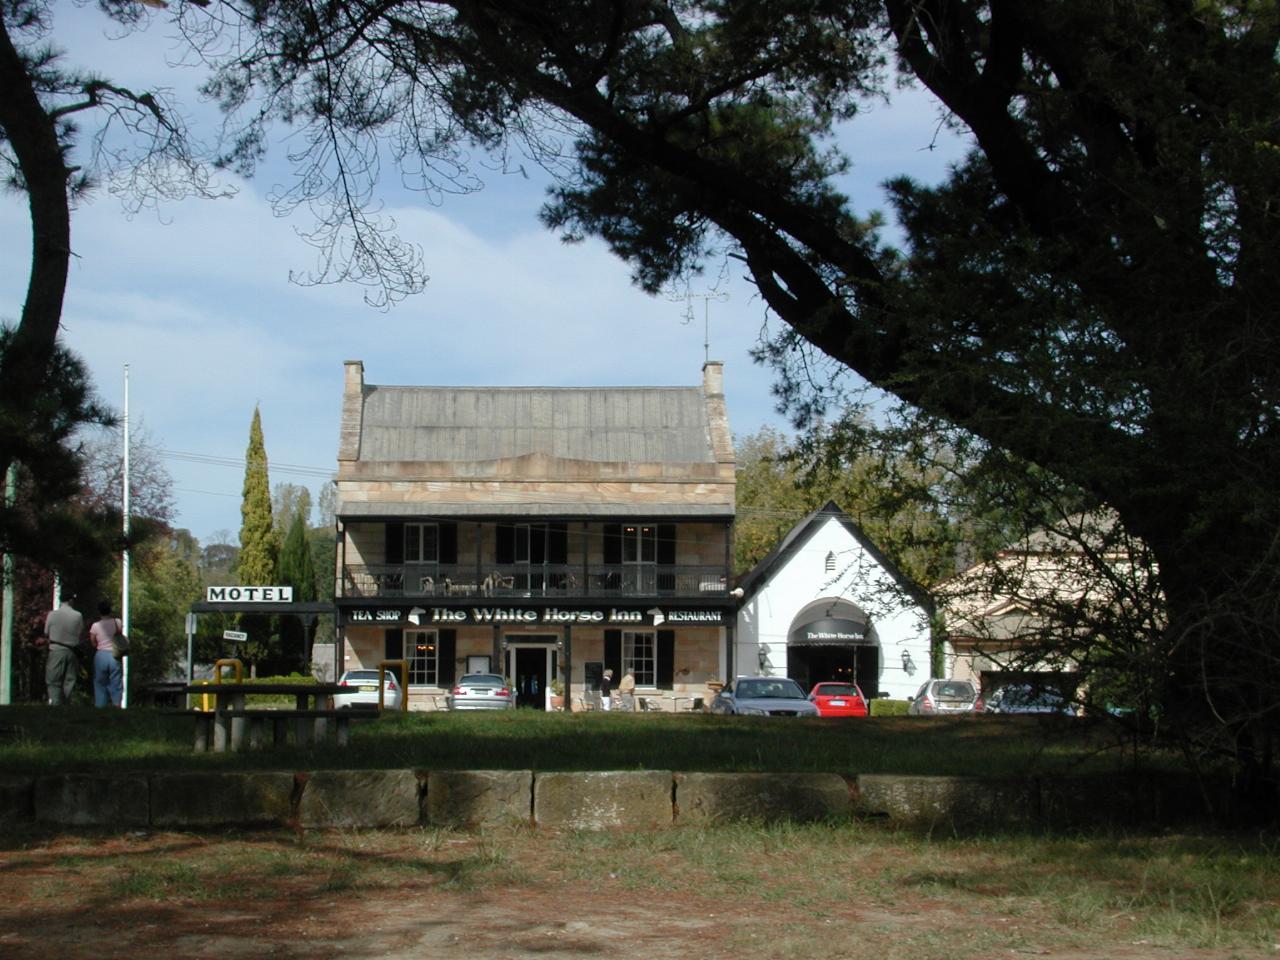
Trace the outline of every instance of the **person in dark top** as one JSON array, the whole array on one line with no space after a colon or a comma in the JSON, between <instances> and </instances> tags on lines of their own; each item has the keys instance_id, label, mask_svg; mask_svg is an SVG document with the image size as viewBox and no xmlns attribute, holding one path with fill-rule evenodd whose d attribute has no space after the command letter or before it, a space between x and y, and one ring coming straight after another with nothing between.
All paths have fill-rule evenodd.
<instances>
[{"instance_id":1,"label":"person in dark top","mask_svg":"<svg viewBox=\"0 0 1280 960\"><path fill-rule=\"evenodd\" d=\"M603 710L607 711L611 710L612 704L611 698L612 690L612 680L613 674L611 669L605 669L601 678L600 684L601 706Z\"/></svg>"}]
</instances>

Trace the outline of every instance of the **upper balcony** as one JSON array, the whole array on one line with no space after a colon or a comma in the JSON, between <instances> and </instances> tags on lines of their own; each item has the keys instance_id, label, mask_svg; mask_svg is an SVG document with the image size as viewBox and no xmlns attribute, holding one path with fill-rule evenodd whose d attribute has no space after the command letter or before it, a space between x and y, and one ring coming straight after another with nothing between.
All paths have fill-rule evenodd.
<instances>
[{"instance_id":1,"label":"upper balcony","mask_svg":"<svg viewBox=\"0 0 1280 960\"><path fill-rule=\"evenodd\" d=\"M526 598L595 599L651 597L710 598L727 596L731 587L727 569L720 565L621 564L584 566L580 564L509 565L439 564L376 564L343 566L340 598Z\"/></svg>"}]
</instances>

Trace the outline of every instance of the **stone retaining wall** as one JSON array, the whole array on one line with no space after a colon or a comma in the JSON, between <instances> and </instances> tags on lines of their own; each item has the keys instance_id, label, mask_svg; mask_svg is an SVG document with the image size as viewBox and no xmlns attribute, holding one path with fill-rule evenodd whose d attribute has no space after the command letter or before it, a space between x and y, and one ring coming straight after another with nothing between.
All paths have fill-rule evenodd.
<instances>
[{"instance_id":1,"label":"stone retaining wall","mask_svg":"<svg viewBox=\"0 0 1280 960\"><path fill-rule=\"evenodd\" d=\"M419 825L469 829L515 824L571 829L639 829L751 819L809 821L873 817L916 828L979 828L1167 823L1200 818L1200 790L1189 777L1148 775L1014 780L883 775L704 773L658 771L580 772L485 771L327 770L314 772L203 772L0 776L0 825L34 822L66 826L184 828L282 826L309 828L393 828Z\"/></svg>"}]
</instances>

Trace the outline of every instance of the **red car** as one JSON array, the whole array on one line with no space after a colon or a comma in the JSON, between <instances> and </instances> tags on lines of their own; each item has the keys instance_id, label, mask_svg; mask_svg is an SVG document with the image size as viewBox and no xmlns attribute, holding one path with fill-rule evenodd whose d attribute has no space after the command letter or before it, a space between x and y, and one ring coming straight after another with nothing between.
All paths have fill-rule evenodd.
<instances>
[{"instance_id":1,"label":"red car","mask_svg":"<svg viewBox=\"0 0 1280 960\"><path fill-rule=\"evenodd\" d=\"M807 698L816 705L821 717L866 717L869 713L866 699L856 684L843 682L823 682L815 685Z\"/></svg>"}]
</instances>

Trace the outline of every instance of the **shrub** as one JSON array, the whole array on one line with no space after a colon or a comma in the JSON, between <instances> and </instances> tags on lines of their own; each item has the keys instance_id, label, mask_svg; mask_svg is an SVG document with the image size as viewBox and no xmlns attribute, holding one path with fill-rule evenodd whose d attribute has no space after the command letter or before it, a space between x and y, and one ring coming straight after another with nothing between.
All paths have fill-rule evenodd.
<instances>
[{"instance_id":1,"label":"shrub","mask_svg":"<svg viewBox=\"0 0 1280 960\"><path fill-rule=\"evenodd\" d=\"M910 701L904 700L882 699L873 699L869 701L870 715L874 717L897 716L903 716L907 714Z\"/></svg>"}]
</instances>

